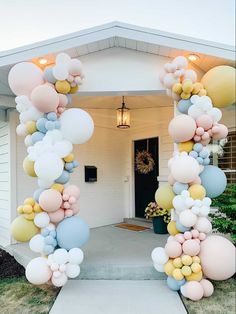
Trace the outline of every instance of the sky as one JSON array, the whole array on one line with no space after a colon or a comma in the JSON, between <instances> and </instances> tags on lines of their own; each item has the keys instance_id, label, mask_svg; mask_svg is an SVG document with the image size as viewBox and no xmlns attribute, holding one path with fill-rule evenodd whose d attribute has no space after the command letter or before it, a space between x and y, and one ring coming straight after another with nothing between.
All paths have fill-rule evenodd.
<instances>
[{"instance_id":1,"label":"sky","mask_svg":"<svg viewBox=\"0 0 236 314\"><path fill-rule=\"evenodd\" d=\"M73 32L114 21L119 21L131 24L184 35L234 46L235 42L235 0L0 0L0 51L4 51L8 50Z\"/></svg>"}]
</instances>

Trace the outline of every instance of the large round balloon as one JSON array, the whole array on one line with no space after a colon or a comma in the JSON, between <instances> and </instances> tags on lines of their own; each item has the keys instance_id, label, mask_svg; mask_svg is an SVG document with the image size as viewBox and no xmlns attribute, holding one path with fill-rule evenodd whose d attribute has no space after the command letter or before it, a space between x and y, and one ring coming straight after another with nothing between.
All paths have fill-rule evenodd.
<instances>
[{"instance_id":1,"label":"large round balloon","mask_svg":"<svg viewBox=\"0 0 236 314\"><path fill-rule=\"evenodd\" d=\"M56 155L58 154L52 153L46 153L42 155L35 161L35 163L34 168L35 172L38 177L39 178L46 181L54 180L60 177L63 171L64 165L63 160Z\"/></svg>"},{"instance_id":2,"label":"large round balloon","mask_svg":"<svg viewBox=\"0 0 236 314\"><path fill-rule=\"evenodd\" d=\"M199 165L195 158L192 157L187 155L181 155L175 158L174 158L171 164L171 173L174 179L179 182L184 183L188 183L192 182L197 179L198 176L200 171Z\"/></svg>"},{"instance_id":3,"label":"large round balloon","mask_svg":"<svg viewBox=\"0 0 236 314\"><path fill-rule=\"evenodd\" d=\"M21 62L12 67L9 73L8 78L8 82L10 87L14 94L19 95L23 95L30 96L30 95L32 91L35 87L44 83L43 77L43 73L40 68L35 65L35 64L28 62Z\"/></svg>"},{"instance_id":4,"label":"large round balloon","mask_svg":"<svg viewBox=\"0 0 236 314\"><path fill-rule=\"evenodd\" d=\"M85 111L81 109L74 108L66 110L64 113L63 112L60 118L61 126L61 131L63 135L64 138L68 140L74 144L82 144L89 140L93 133L94 129L94 124L92 119L90 115Z\"/></svg>"},{"instance_id":5,"label":"large round balloon","mask_svg":"<svg viewBox=\"0 0 236 314\"><path fill-rule=\"evenodd\" d=\"M190 140L194 137L196 129L196 124L195 120L191 117L185 114L181 114L173 118L169 124L168 130L170 135L176 143L189 141Z\"/></svg>"},{"instance_id":6,"label":"large round balloon","mask_svg":"<svg viewBox=\"0 0 236 314\"><path fill-rule=\"evenodd\" d=\"M236 84L235 80L236 74L235 68L228 66L218 66L209 70L203 77L201 81L207 91L207 95L211 98L213 103L215 107L225 107L235 103L236 99L236 93L235 88Z\"/></svg>"},{"instance_id":7,"label":"large round balloon","mask_svg":"<svg viewBox=\"0 0 236 314\"><path fill-rule=\"evenodd\" d=\"M172 203L174 196L175 198L175 193L174 193L172 188L170 184L163 184L165 185L161 185L157 190L155 194L155 198L156 202L161 208L166 209L170 209L173 207Z\"/></svg>"},{"instance_id":8,"label":"large round balloon","mask_svg":"<svg viewBox=\"0 0 236 314\"><path fill-rule=\"evenodd\" d=\"M27 242L35 235L39 232L39 230L32 220L28 220L22 215L21 215L14 219L14 220L11 225L11 233L13 237L16 241L23 242Z\"/></svg>"},{"instance_id":9,"label":"large round balloon","mask_svg":"<svg viewBox=\"0 0 236 314\"><path fill-rule=\"evenodd\" d=\"M208 237L203 241L201 243L200 258L203 272L206 277L213 280L225 280L229 278L234 275L236 269L235 258L236 258L235 253L235 247L230 241L223 237L214 235Z\"/></svg>"},{"instance_id":10,"label":"large round balloon","mask_svg":"<svg viewBox=\"0 0 236 314\"><path fill-rule=\"evenodd\" d=\"M52 275L52 272L48 264L47 263L47 259L43 257L39 257L32 259L29 263L26 268L26 272L25 272L27 280L33 284L38 285L44 284L47 282L48 282Z\"/></svg>"},{"instance_id":11,"label":"large round balloon","mask_svg":"<svg viewBox=\"0 0 236 314\"><path fill-rule=\"evenodd\" d=\"M58 93L49 85L45 84L43 85L38 86L32 91L31 95L31 99L34 106L41 112L45 113L49 112L56 111L57 108L59 104L59 98Z\"/></svg>"},{"instance_id":12,"label":"large round balloon","mask_svg":"<svg viewBox=\"0 0 236 314\"><path fill-rule=\"evenodd\" d=\"M57 240L59 247L69 250L73 248L79 248L84 245L87 241L89 237L89 228L87 224L80 217L76 216L71 216L73 217L66 218L58 224L56 231L57 233Z\"/></svg>"},{"instance_id":13,"label":"large round balloon","mask_svg":"<svg viewBox=\"0 0 236 314\"><path fill-rule=\"evenodd\" d=\"M201 181L202 186L205 188L206 192L206 196L211 197L209 198L214 198L222 194L224 191L226 187L227 183L227 179L225 174L222 170L217 167L212 165L207 165L209 166L205 166L203 171L200 175Z\"/></svg>"}]
</instances>

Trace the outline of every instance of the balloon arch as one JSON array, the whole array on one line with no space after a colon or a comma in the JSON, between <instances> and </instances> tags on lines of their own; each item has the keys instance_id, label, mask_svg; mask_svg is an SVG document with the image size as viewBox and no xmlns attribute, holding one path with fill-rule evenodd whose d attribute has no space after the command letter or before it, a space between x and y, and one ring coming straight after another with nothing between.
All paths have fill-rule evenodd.
<instances>
[{"instance_id":1,"label":"balloon arch","mask_svg":"<svg viewBox=\"0 0 236 314\"><path fill-rule=\"evenodd\" d=\"M71 102L71 94L76 93L84 78L81 61L73 59L63 52L57 55L55 65L47 67L43 71L33 63L25 62L14 65L8 74L9 85L16 97L16 108L19 112L20 123L16 129L18 136L24 136L28 154L22 165L27 175L37 178L39 188L17 208L19 215L12 223L11 229L13 237L20 242L28 242L31 250L42 255L31 260L26 268L26 277L33 284L51 283L56 286L63 286L69 278L78 277L83 257L81 247L89 239L89 227L78 215L79 207L78 203L80 192L77 186L69 184L70 175L79 164L74 159L73 144L83 144L92 136L94 128L93 120L88 113L80 109L66 109L67 104ZM170 170L169 183L160 186L155 195L158 205L171 211L172 219L168 226L169 236L165 248L157 248L153 250L152 257L156 270L167 274L167 284L172 290L179 291L186 297L196 301L213 293L213 286L207 278L215 280L225 280L234 274L234 247L231 242L220 236L209 235L212 229L211 224L207 217L210 211L211 199L223 193L226 186L226 178L224 172L215 166L210 165L210 153L207 147L211 140L219 140L225 138L228 133L227 127L219 123L222 116L220 109L216 108L230 105L235 101L234 84L235 69L228 66L215 67L206 73L199 83L195 71L188 69L188 60L181 55L165 65L159 78L167 90L167 95L175 99L178 113L169 124L169 133L178 147L168 164Z\"/></svg>"}]
</instances>

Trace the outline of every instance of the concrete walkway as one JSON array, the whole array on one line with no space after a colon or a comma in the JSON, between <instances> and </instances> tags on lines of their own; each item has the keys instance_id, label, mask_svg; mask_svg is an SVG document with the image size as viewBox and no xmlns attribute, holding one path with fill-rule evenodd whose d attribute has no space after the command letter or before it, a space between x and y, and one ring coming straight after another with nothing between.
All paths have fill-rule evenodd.
<instances>
[{"instance_id":1,"label":"concrete walkway","mask_svg":"<svg viewBox=\"0 0 236 314\"><path fill-rule=\"evenodd\" d=\"M136 281L110 280L70 280L61 290L49 314L118 314L187 314L187 313L179 296L178 293L171 291L163 280L140 280Z\"/></svg>"}]
</instances>

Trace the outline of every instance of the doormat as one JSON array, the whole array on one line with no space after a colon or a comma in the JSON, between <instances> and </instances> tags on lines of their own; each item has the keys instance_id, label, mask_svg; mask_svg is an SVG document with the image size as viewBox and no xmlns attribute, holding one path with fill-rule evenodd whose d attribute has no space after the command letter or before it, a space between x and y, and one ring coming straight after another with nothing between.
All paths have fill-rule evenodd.
<instances>
[{"instance_id":1,"label":"doormat","mask_svg":"<svg viewBox=\"0 0 236 314\"><path fill-rule=\"evenodd\" d=\"M145 227L137 225L125 223L122 223L114 226L116 227L129 230L132 231L136 231L138 232L147 230L151 229L149 227Z\"/></svg>"}]
</instances>

